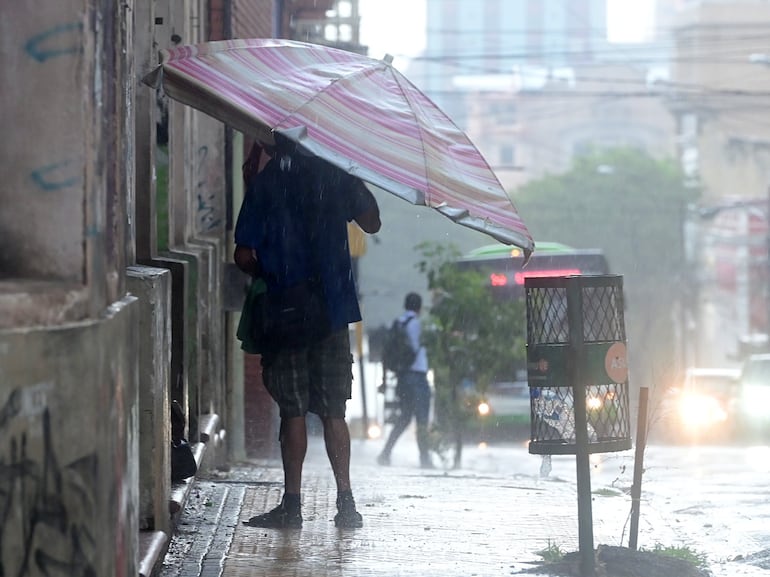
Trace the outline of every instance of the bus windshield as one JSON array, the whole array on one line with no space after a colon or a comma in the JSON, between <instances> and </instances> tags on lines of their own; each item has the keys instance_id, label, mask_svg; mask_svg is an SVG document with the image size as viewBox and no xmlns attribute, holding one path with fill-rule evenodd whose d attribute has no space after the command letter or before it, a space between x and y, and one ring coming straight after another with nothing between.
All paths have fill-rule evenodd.
<instances>
[{"instance_id":1,"label":"bus windshield","mask_svg":"<svg viewBox=\"0 0 770 577\"><path fill-rule=\"evenodd\" d=\"M473 270L483 273L487 279L488 285L495 288L495 294L507 293L511 296L523 298L525 279L529 277L551 277L577 275L600 275L609 274L608 261L600 249L577 249L557 242L537 242L535 250L525 268L523 251L517 247L500 244L486 245L469 252L457 261L457 267L466 270Z\"/></svg>"}]
</instances>

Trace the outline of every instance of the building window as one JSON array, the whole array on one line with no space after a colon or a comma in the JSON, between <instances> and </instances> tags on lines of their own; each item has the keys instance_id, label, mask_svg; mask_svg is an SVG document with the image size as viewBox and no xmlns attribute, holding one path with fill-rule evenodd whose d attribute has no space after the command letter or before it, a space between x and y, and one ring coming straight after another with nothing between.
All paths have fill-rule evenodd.
<instances>
[{"instance_id":1,"label":"building window","mask_svg":"<svg viewBox=\"0 0 770 577\"><path fill-rule=\"evenodd\" d=\"M504 167L511 167L515 165L515 147L510 144L505 144L499 147L499 164Z\"/></svg>"}]
</instances>

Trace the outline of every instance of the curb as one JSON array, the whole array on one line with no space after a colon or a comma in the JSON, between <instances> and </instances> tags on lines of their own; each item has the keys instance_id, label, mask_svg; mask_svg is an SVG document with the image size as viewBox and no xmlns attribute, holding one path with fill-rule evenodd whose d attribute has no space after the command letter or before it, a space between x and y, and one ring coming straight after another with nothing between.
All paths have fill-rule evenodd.
<instances>
[{"instance_id":1,"label":"curb","mask_svg":"<svg viewBox=\"0 0 770 577\"><path fill-rule=\"evenodd\" d=\"M217 460L217 451L223 443L225 436L225 430L220 428L220 419L217 414L201 415L201 426L199 434L200 441L194 444L192 448L197 466L197 471L195 476L172 485L168 503L168 510L171 517L171 535L161 531L148 530L139 532L137 569L139 577L150 577L157 574L157 569L161 565L177 527L181 515L197 477L201 474L207 462L213 459Z\"/></svg>"}]
</instances>

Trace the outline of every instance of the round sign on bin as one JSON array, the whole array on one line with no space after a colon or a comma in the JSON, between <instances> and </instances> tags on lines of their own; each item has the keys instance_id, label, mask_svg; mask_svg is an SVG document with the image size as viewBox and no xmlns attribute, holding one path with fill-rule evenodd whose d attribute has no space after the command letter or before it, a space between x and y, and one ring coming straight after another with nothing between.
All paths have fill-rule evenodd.
<instances>
[{"instance_id":1,"label":"round sign on bin","mask_svg":"<svg viewBox=\"0 0 770 577\"><path fill-rule=\"evenodd\" d=\"M616 342L609 347L606 353L605 360L605 369L612 382L617 383L625 383L628 378L627 351L625 343L620 342Z\"/></svg>"}]
</instances>

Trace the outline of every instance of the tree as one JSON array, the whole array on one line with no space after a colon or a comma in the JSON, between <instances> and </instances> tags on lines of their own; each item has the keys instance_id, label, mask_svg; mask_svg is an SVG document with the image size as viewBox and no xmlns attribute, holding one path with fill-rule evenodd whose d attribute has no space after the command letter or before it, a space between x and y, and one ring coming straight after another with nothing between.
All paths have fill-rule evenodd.
<instances>
[{"instance_id":1,"label":"tree","mask_svg":"<svg viewBox=\"0 0 770 577\"><path fill-rule=\"evenodd\" d=\"M451 436L455 445L455 466L459 466L464 426L475 410L475 403L465 402L484 394L490 383L503 380L511 380L517 366L525 359L526 323L524 302L505 299L496 299L484 275L478 272L460 269L452 264L460 255L456 246L433 243L423 243L417 247L423 257L417 268L426 275L433 299L423 338L435 376L434 381L436 392L436 425L441 437ZM459 391L464 384L472 390Z\"/></svg>"},{"instance_id":2,"label":"tree","mask_svg":"<svg viewBox=\"0 0 770 577\"><path fill-rule=\"evenodd\" d=\"M697 199L699 191L684 187L684 177L673 161L657 160L642 152L631 149L615 149L578 158L569 172L533 181L515 192L515 200L518 210L536 240L558 241L579 248L601 248L606 255L613 271L623 275L627 307L626 316L632 372L643 379L657 379L677 366L676 349L677 304L687 297L687 264L684 257L683 225L688 205Z\"/></svg>"}]
</instances>

